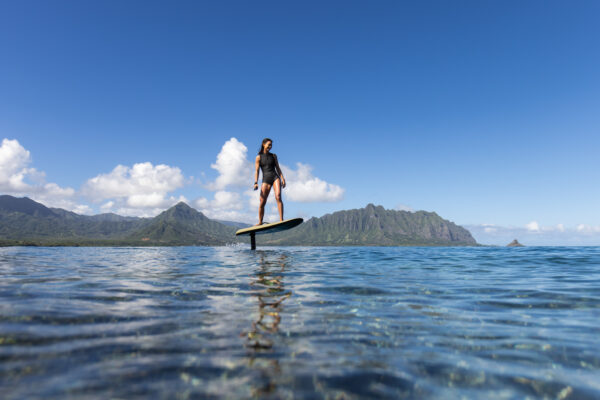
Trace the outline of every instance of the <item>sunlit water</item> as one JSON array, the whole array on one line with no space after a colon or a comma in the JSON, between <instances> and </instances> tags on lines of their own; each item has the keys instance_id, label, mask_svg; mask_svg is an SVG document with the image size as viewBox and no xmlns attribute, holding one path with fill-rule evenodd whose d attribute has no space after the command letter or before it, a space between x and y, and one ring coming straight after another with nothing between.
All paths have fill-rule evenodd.
<instances>
[{"instance_id":1,"label":"sunlit water","mask_svg":"<svg viewBox=\"0 0 600 400\"><path fill-rule=\"evenodd\" d=\"M41 398L334 398L524 398L583 399L600 398L600 247L569 248L268 248L254 252L245 247L180 248L0 248L0 397L6 399Z\"/></svg>"}]
</instances>

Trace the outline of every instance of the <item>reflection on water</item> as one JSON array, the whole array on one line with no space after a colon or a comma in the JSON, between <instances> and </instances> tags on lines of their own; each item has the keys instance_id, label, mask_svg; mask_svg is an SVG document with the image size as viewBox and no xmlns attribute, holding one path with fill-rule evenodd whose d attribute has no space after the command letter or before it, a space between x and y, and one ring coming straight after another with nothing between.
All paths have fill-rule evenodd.
<instances>
[{"instance_id":1,"label":"reflection on water","mask_svg":"<svg viewBox=\"0 0 600 400\"><path fill-rule=\"evenodd\" d=\"M271 349L273 345L273 338L278 334L278 327L281 320L280 314L282 302L292 295L291 291L285 291L282 273L285 269L286 254L282 254L273 262L265 260L265 252L258 252L260 269L256 272L256 279L250 284L258 290L255 294L258 301L258 319L252 323L252 328L247 334L248 341L247 346L257 350L262 350Z\"/></svg>"},{"instance_id":2,"label":"reflection on water","mask_svg":"<svg viewBox=\"0 0 600 400\"><path fill-rule=\"evenodd\" d=\"M0 248L0 398L5 399L42 398L243 398L302 399L325 398L517 398L600 399L600 248L273 248L253 252L242 246L211 248Z\"/></svg>"},{"instance_id":3,"label":"reflection on water","mask_svg":"<svg viewBox=\"0 0 600 400\"><path fill-rule=\"evenodd\" d=\"M277 342L279 333L279 325L282 319L281 313L283 308L282 303L291 296L292 292L285 289L283 273L286 267L287 255L283 253L269 257L269 252L258 250L256 254L259 261L259 267L251 284L255 291L258 311L256 320L252 322L251 330L241 334L245 337L248 350L248 367L260 372L260 376L252 381L252 395L259 398L276 392L277 388L275 381L281 370L278 359L273 357L276 352L275 346Z\"/></svg>"}]
</instances>

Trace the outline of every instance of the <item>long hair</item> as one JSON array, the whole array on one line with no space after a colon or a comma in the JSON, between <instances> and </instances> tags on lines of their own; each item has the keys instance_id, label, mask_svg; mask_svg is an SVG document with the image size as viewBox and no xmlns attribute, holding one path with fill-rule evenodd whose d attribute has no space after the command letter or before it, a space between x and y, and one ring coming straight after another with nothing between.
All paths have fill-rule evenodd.
<instances>
[{"instance_id":1,"label":"long hair","mask_svg":"<svg viewBox=\"0 0 600 400\"><path fill-rule=\"evenodd\" d=\"M273 141L269 138L264 138L262 141L262 143L258 153L259 155L262 154L263 154L265 142L266 143L270 141L272 142Z\"/></svg>"}]
</instances>

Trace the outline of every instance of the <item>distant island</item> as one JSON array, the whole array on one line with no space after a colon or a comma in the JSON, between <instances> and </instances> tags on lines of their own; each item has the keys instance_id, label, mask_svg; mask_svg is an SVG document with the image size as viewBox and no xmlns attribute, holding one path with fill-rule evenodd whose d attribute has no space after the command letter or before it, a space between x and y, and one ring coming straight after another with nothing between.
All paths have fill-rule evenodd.
<instances>
[{"instance_id":1,"label":"distant island","mask_svg":"<svg viewBox=\"0 0 600 400\"><path fill-rule=\"evenodd\" d=\"M200 212L181 202L152 218L127 217L114 214L82 215L59 208L51 208L28 198L19 198L7 195L0 195L0 246L199 246L217 246L248 242L243 238L235 238L235 231L248 224L236 222L211 220ZM422 211L414 212L387 210L369 203L365 208L340 211L317 218L313 217L295 229L275 234L260 236L260 245L330 246L470 246L478 245L468 230L442 218L435 213Z\"/></svg>"},{"instance_id":2,"label":"distant island","mask_svg":"<svg viewBox=\"0 0 600 400\"><path fill-rule=\"evenodd\" d=\"M519 243L517 239L514 239L511 243L507 244L506 248L507 247L523 247L525 246L520 243Z\"/></svg>"}]
</instances>

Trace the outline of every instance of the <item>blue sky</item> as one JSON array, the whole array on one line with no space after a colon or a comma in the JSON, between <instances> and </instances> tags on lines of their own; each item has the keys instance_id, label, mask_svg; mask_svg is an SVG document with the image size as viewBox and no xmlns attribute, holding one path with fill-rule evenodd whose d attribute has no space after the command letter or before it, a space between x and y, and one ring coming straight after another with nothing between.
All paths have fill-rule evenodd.
<instances>
[{"instance_id":1,"label":"blue sky","mask_svg":"<svg viewBox=\"0 0 600 400\"><path fill-rule=\"evenodd\" d=\"M232 175L246 169L264 136L274 138L274 151L297 183L284 198L287 216L314 216L373 203L386 207L433 211L457 223L472 226L480 243L499 241L483 225L517 233L524 229L535 237L531 243L567 244L600 244L600 157L600 52L599 1L565 1L281 2L24 1L0 3L0 140L7 139L0 152L0 190L4 193L29 196L46 203L89 213L111 211L148 216L182 198L213 217L252 218L256 213L247 187ZM224 160L220 170L215 169L219 153Z\"/></svg>"}]
</instances>

